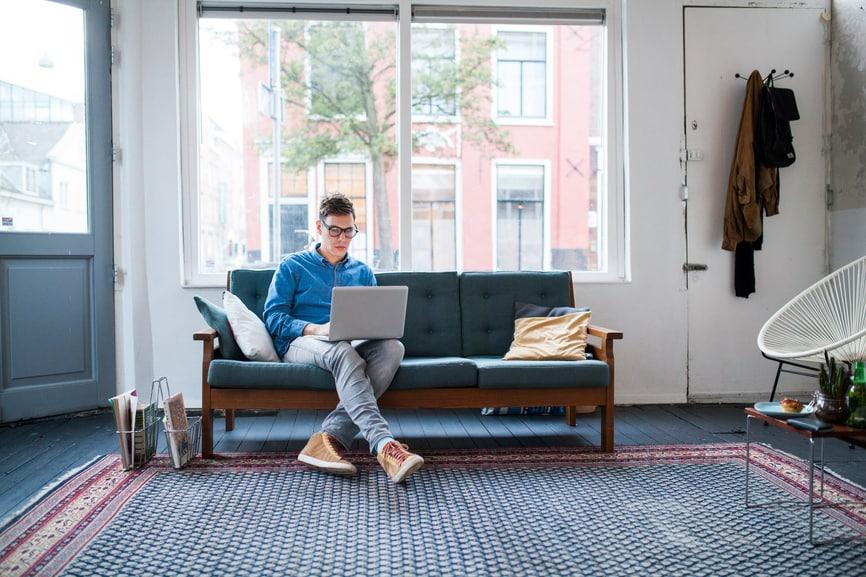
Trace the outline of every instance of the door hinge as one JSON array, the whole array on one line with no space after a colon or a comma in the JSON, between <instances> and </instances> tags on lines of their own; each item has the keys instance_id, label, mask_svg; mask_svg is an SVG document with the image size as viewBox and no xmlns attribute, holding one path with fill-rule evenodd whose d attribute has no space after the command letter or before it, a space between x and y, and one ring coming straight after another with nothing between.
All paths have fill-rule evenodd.
<instances>
[{"instance_id":1,"label":"door hinge","mask_svg":"<svg viewBox=\"0 0 866 577\"><path fill-rule=\"evenodd\" d=\"M113 147L112 150L112 161L119 164L122 163L122 149L118 147Z\"/></svg>"},{"instance_id":2,"label":"door hinge","mask_svg":"<svg viewBox=\"0 0 866 577\"><path fill-rule=\"evenodd\" d=\"M123 280L123 271L116 263L113 267L113 283L115 290L119 290L122 286Z\"/></svg>"},{"instance_id":3,"label":"door hinge","mask_svg":"<svg viewBox=\"0 0 866 577\"><path fill-rule=\"evenodd\" d=\"M119 28L120 22L120 11L117 9L110 9L110 27L113 29Z\"/></svg>"},{"instance_id":4,"label":"door hinge","mask_svg":"<svg viewBox=\"0 0 866 577\"><path fill-rule=\"evenodd\" d=\"M704 160L704 154L702 150L698 149L686 149L684 148L680 150L680 159L681 163L689 161L700 161Z\"/></svg>"},{"instance_id":5,"label":"door hinge","mask_svg":"<svg viewBox=\"0 0 866 577\"><path fill-rule=\"evenodd\" d=\"M110 52L110 62L112 66L119 66L121 57L120 50L112 45Z\"/></svg>"}]
</instances>

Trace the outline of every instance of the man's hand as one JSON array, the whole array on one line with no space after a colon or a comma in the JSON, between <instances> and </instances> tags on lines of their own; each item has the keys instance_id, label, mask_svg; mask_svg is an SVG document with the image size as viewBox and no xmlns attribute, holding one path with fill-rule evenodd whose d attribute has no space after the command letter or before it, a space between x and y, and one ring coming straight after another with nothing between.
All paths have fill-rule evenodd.
<instances>
[{"instance_id":1,"label":"man's hand","mask_svg":"<svg viewBox=\"0 0 866 577\"><path fill-rule=\"evenodd\" d=\"M303 335L325 336L329 336L330 323L320 325L318 324L310 323L305 326L303 331Z\"/></svg>"}]
</instances>

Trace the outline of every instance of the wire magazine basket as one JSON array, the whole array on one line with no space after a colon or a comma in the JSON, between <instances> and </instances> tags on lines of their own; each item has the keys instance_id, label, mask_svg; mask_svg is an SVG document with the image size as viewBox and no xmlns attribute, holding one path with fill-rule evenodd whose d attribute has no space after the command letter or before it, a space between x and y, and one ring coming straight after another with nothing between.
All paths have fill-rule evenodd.
<instances>
[{"instance_id":1,"label":"wire magazine basket","mask_svg":"<svg viewBox=\"0 0 866 577\"><path fill-rule=\"evenodd\" d=\"M170 428L166 426L164 403L172 395L167 377L160 377L152 382L149 403L136 407L134 422L129 429L118 428L116 432L119 436L121 451L121 469L126 471L141 467L148 463L157 452L158 442L159 422L163 420L163 431L165 438L165 445L161 453L166 454L173 468L180 469L191 459L200 453L201 439L201 417L193 417L186 419L184 409L182 422L186 426L179 428ZM160 419L160 410L164 419Z\"/></svg>"},{"instance_id":2,"label":"wire magazine basket","mask_svg":"<svg viewBox=\"0 0 866 577\"><path fill-rule=\"evenodd\" d=\"M154 398L154 391L159 401L159 405L163 408L163 430L165 437L165 447L164 451L167 455L172 468L180 469L200 452L201 440L201 417L195 417L187 418L185 410L182 405L178 407L166 407L165 401L172 396L167 377L161 377L152 383L151 398ZM165 413L170 411L175 420L174 426L169 427L169 416ZM178 426L178 421L183 426Z\"/></svg>"},{"instance_id":3,"label":"wire magazine basket","mask_svg":"<svg viewBox=\"0 0 866 577\"><path fill-rule=\"evenodd\" d=\"M159 424L157 405L153 401L153 395L151 395L151 402L138 404L137 396L125 394L114 398L110 401L115 412L116 423L120 423L118 415L121 411L129 416L122 421L128 425L124 427L118 426L116 431L120 444L121 466L122 470L129 470L143 466L148 463L157 451L158 430ZM114 403L122 403L115 407Z\"/></svg>"}]
</instances>

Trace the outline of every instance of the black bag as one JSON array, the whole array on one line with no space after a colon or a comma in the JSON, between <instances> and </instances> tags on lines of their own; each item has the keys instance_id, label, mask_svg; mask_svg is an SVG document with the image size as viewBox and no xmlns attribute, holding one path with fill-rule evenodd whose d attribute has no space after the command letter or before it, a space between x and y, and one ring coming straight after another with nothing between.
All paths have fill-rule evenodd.
<instances>
[{"instance_id":1,"label":"black bag","mask_svg":"<svg viewBox=\"0 0 866 577\"><path fill-rule=\"evenodd\" d=\"M772 168L778 168L790 166L796 160L790 123L800 118L795 99L793 90L774 87L772 81L763 87L761 105L758 122L757 154L763 165Z\"/></svg>"}]
</instances>

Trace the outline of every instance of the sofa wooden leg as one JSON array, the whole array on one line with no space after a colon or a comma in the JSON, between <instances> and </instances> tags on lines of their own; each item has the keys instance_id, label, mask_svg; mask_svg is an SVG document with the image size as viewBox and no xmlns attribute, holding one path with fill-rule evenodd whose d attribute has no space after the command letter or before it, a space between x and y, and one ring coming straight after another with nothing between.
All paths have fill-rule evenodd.
<instances>
[{"instance_id":1,"label":"sofa wooden leg","mask_svg":"<svg viewBox=\"0 0 866 577\"><path fill-rule=\"evenodd\" d=\"M225 431L228 432L234 430L235 421L234 417L235 417L235 409L225 409Z\"/></svg>"},{"instance_id":2,"label":"sofa wooden leg","mask_svg":"<svg viewBox=\"0 0 866 577\"><path fill-rule=\"evenodd\" d=\"M600 407L601 409L601 417L602 421L601 434L601 447L603 452L609 453L614 451L614 410L613 405L604 405Z\"/></svg>"},{"instance_id":3,"label":"sofa wooden leg","mask_svg":"<svg viewBox=\"0 0 866 577\"><path fill-rule=\"evenodd\" d=\"M565 407L565 414L566 424L573 427L576 426L576 406L571 405Z\"/></svg>"},{"instance_id":4,"label":"sofa wooden leg","mask_svg":"<svg viewBox=\"0 0 866 577\"><path fill-rule=\"evenodd\" d=\"M213 417L212 412L209 407L203 407L202 414L201 425L202 429L201 433L202 441L202 458L213 458Z\"/></svg>"}]
</instances>

